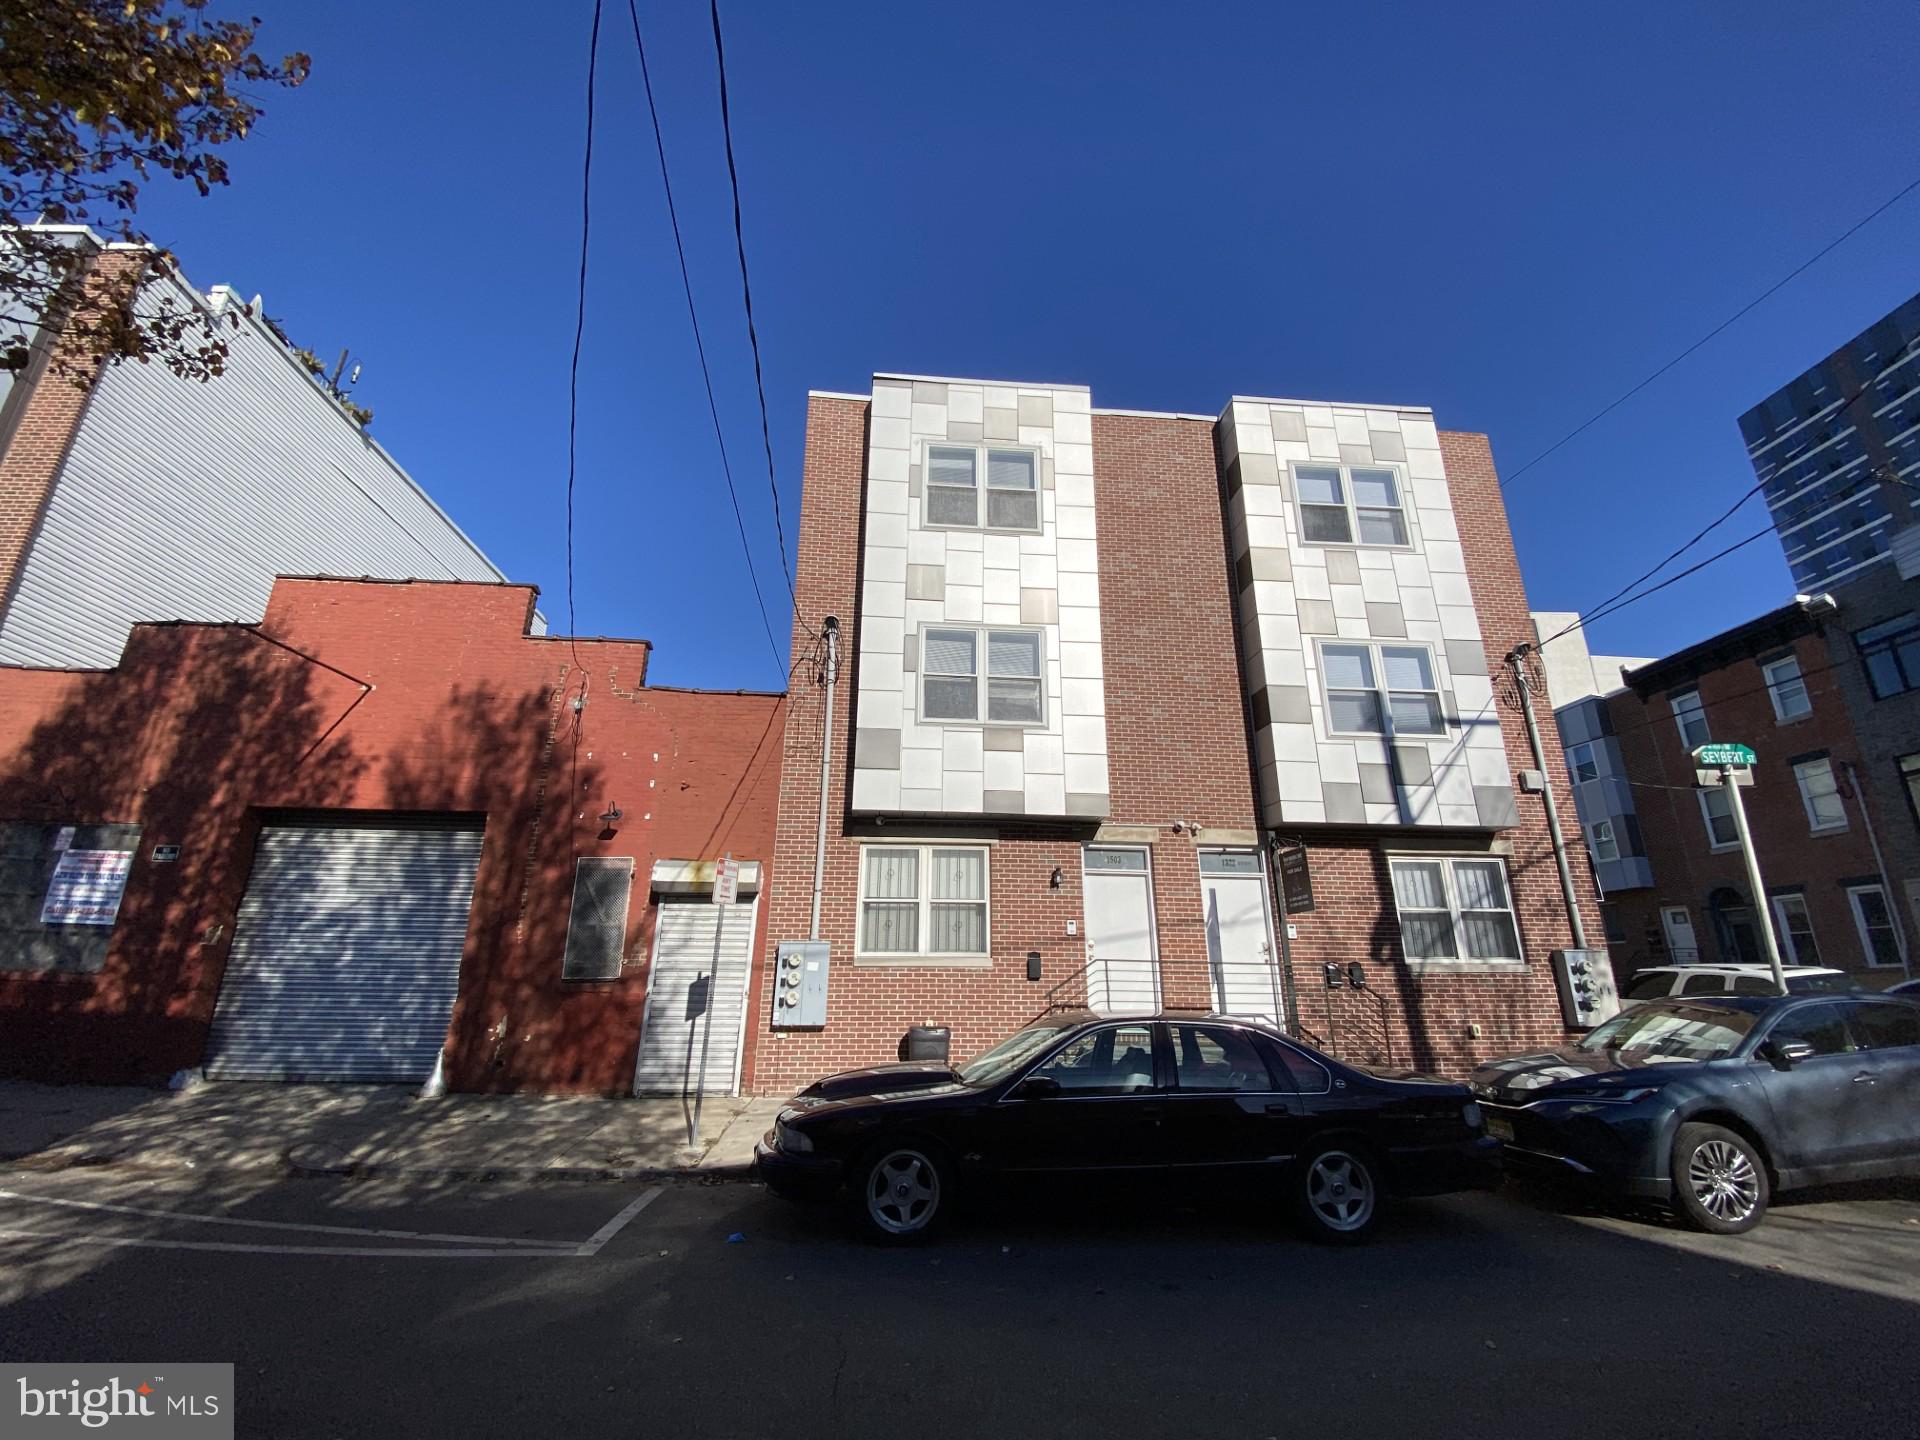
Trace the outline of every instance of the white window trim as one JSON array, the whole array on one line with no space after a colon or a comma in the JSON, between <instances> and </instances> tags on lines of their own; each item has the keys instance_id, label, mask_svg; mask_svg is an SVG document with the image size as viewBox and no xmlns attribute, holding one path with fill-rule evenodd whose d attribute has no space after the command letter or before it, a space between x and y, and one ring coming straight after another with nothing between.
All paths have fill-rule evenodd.
<instances>
[{"instance_id":1,"label":"white window trim","mask_svg":"<svg viewBox=\"0 0 1920 1440\"><path fill-rule=\"evenodd\" d=\"M1897 953L1904 945L1904 936L1901 930L1900 919L1887 894L1885 887L1876 883L1850 885L1845 888L1855 925L1864 965L1868 968L1881 969L1897 969L1902 967L1898 955L1891 962L1881 962L1876 959L1869 931L1859 899L1862 894L1872 892L1879 894L1894 932Z\"/></svg>"},{"instance_id":2,"label":"white window trim","mask_svg":"<svg viewBox=\"0 0 1920 1440\"><path fill-rule=\"evenodd\" d=\"M1351 738L1404 739L1410 742L1445 739L1455 732L1446 712L1445 697L1448 689L1434 646L1425 642L1393 638L1373 639L1328 636L1316 637L1315 658L1318 669L1320 698L1322 702L1321 727L1328 738ZM1368 650L1375 680L1373 691L1381 706L1382 727L1380 731L1345 731L1335 729L1332 722L1333 712L1330 696L1332 689L1348 690L1353 687L1332 687L1328 680L1324 651L1328 646L1364 648ZM1401 691L1407 693L1433 694L1440 712L1441 728L1435 732L1414 731L1402 734L1394 729L1390 703L1390 688L1385 683L1385 668L1381 652L1384 648L1419 649L1426 653L1435 688L1431 691Z\"/></svg>"},{"instance_id":3,"label":"white window trim","mask_svg":"<svg viewBox=\"0 0 1920 1440\"><path fill-rule=\"evenodd\" d=\"M1678 733L1682 741L1682 750L1690 754L1695 746L1689 741L1685 719L1678 701L1690 695L1694 702L1694 713L1698 714L1703 724L1707 724L1703 702L1696 687L1671 693L1667 698ZM1710 723L1707 727L1707 740L1700 743L1711 743L1711 728Z\"/></svg>"},{"instance_id":4,"label":"white window trim","mask_svg":"<svg viewBox=\"0 0 1920 1440\"><path fill-rule=\"evenodd\" d=\"M1777 723L1789 723L1808 717L1813 711L1810 693L1796 655L1781 656L1761 667ZM1798 683L1803 708L1788 714L1782 703L1781 691L1788 685ZM1792 666L1792 675L1786 681L1776 679L1775 671L1784 666Z\"/></svg>"},{"instance_id":5,"label":"white window trim","mask_svg":"<svg viewBox=\"0 0 1920 1440\"><path fill-rule=\"evenodd\" d=\"M1566 748L1564 753L1569 775L1570 782L1577 785L1591 782L1600 778L1603 772L1600 762L1601 752L1597 742L1581 742ZM1587 752L1588 760L1594 771L1593 776L1583 779L1579 776L1580 763L1575 759L1576 753L1583 750Z\"/></svg>"},{"instance_id":6,"label":"white window trim","mask_svg":"<svg viewBox=\"0 0 1920 1440\"><path fill-rule=\"evenodd\" d=\"M1392 866L1399 861L1441 861L1450 915L1458 937L1461 913L1454 884L1452 863L1456 861L1494 862L1500 865L1520 955L1518 959L1489 959L1466 957L1413 957L1406 954L1402 943L1402 963L1416 974L1431 970L1447 973L1507 973L1523 971L1527 968L1527 943L1512 884L1512 873L1503 856L1486 852L1442 852L1418 850L1384 852L1389 866L1388 888L1395 910L1396 930L1400 925L1397 889L1393 884Z\"/></svg>"},{"instance_id":7,"label":"white window trim","mask_svg":"<svg viewBox=\"0 0 1920 1440\"><path fill-rule=\"evenodd\" d=\"M1701 787L1696 792L1704 826L1709 843L1710 850L1717 853L1740 848L1737 833L1733 839L1723 842L1715 839L1712 822L1713 817L1708 807L1708 796L1717 792L1719 786Z\"/></svg>"},{"instance_id":8,"label":"white window trim","mask_svg":"<svg viewBox=\"0 0 1920 1440\"><path fill-rule=\"evenodd\" d=\"M1796 787L1812 834L1831 834L1848 830L1850 826L1846 813L1845 801L1839 790L1839 778L1834 772L1830 758L1820 757L1816 759L1799 762L1792 767ZM1806 766L1826 765L1828 778L1835 786L1833 793L1840 804L1841 818L1836 822L1820 823L1816 818L1812 797L1802 771Z\"/></svg>"},{"instance_id":9,"label":"white window trim","mask_svg":"<svg viewBox=\"0 0 1920 1440\"><path fill-rule=\"evenodd\" d=\"M854 927L855 963L892 966L941 966L967 968L987 968L992 962L992 846L984 842L928 842L888 838L862 843L858 852L859 869ZM862 947L867 870L866 860L869 849L915 849L919 851L918 935L923 938L930 936L931 874L930 852L937 850L975 850L983 856L983 885L987 950L979 953L907 952L869 952Z\"/></svg>"},{"instance_id":10,"label":"white window trim","mask_svg":"<svg viewBox=\"0 0 1920 1440\"><path fill-rule=\"evenodd\" d=\"M1800 957L1787 916L1788 902L1796 903L1806 922L1806 930L1813 935L1817 953L1818 937L1812 923L1810 909L1802 892L1787 892L1771 897L1777 935L1785 954L1786 962L1790 964L1811 964L1817 962L1804 960Z\"/></svg>"},{"instance_id":11,"label":"white window trim","mask_svg":"<svg viewBox=\"0 0 1920 1440\"><path fill-rule=\"evenodd\" d=\"M1602 862L1616 861L1620 859L1619 840L1611 819L1601 819L1594 822L1588 827L1590 843L1593 847L1595 860ZM1605 844L1612 847L1613 853L1609 855L1603 852L1601 841L1602 829L1605 833Z\"/></svg>"},{"instance_id":12,"label":"white window trim","mask_svg":"<svg viewBox=\"0 0 1920 1440\"><path fill-rule=\"evenodd\" d=\"M1301 545L1319 549L1344 548L1413 553L1419 551L1413 506L1409 498L1409 481L1405 467L1392 462L1369 462L1356 466L1333 460L1310 459L1290 461L1288 467L1290 498L1295 507ZM1386 509L1378 506L1358 507L1355 501L1350 473L1354 468L1384 470L1393 473L1396 494L1400 501L1398 507L1408 538L1405 544L1390 544L1359 540L1358 508ZM1309 503L1301 499L1296 471L1303 466L1310 468L1335 468L1341 473L1342 496L1352 538L1346 541L1328 540L1310 540L1305 537L1304 508Z\"/></svg>"},{"instance_id":13,"label":"white window trim","mask_svg":"<svg viewBox=\"0 0 1920 1440\"><path fill-rule=\"evenodd\" d=\"M1050 656L1046 626L1022 625L987 625L976 622L923 621L916 636L917 666L915 703L917 723L935 726L950 725L1015 730L1047 730L1049 709L1048 701ZM976 636L976 710L974 718L933 717L928 714L925 690L928 675L926 653L927 633L933 629L970 632ZM986 718L990 677L988 655L990 634L1032 635L1038 637L1039 676L1003 678L1037 679L1040 716L1032 721L993 720Z\"/></svg>"},{"instance_id":14,"label":"white window trim","mask_svg":"<svg viewBox=\"0 0 1920 1440\"><path fill-rule=\"evenodd\" d=\"M1046 462L1041 447L1013 442L987 441L951 441L931 436L922 442L919 451L922 501L920 530L957 531L1019 535L1042 535L1046 528L1044 468ZM989 451L1026 453L1033 458L1036 523L1032 528L986 525L983 513L986 502ZM932 485L930 453L933 448L971 450L975 453L975 524L962 525L931 521L928 488Z\"/></svg>"}]
</instances>

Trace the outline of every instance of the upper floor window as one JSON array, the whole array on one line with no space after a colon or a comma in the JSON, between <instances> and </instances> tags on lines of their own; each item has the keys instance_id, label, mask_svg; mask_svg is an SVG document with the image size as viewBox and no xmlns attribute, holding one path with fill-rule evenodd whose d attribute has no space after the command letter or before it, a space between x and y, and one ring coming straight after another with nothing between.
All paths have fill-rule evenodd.
<instances>
[{"instance_id":1,"label":"upper floor window","mask_svg":"<svg viewBox=\"0 0 1920 1440\"><path fill-rule=\"evenodd\" d=\"M1712 848L1720 849L1738 845L1738 832L1725 791L1717 785L1697 791Z\"/></svg>"},{"instance_id":2,"label":"upper floor window","mask_svg":"<svg viewBox=\"0 0 1920 1440\"><path fill-rule=\"evenodd\" d=\"M1570 774L1574 784L1594 780L1600 774L1596 746L1590 742L1568 747L1565 753Z\"/></svg>"},{"instance_id":3,"label":"upper floor window","mask_svg":"<svg viewBox=\"0 0 1920 1440\"><path fill-rule=\"evenodd\" d=\"M1029 449L929 444L926 462L926 524L934 527L999 529L1038 532L1042 529L1038 479L1039 463L1037 452Z\"/></svg>"},{"instance_id":4,"label":"upper floor window","mask_svg":"<svg viewBox=\"0 0 1920 1440\"><path fill-rule=\"evenodd\" d=\"M1902 781L1916 821L1920 821L1920 752L1899 757L1897 761Z\"/></svg>"},{"instance_id":5,"label":"upper floor window","mask_svg":"<svg viewBox=\"0 0 1920 1440\"><path fill-rule=\"evenodd\" d=\"M1690 751L1711 742L1703 705L1696 689L1670 694L1669 700L1684 749Z\"/></svg>"},{"instance_id":6,"label":"upper floor window","mask_svg":"<svg viewBox=\"0 0 1920 1440\"><path fill-rule=\"evenodd\" d=\"M1446 729L1431 652L1424 646L1327 642L1320 646L1321 668L1326 691L1328 733L1339 734L1445 735Z\"/></svg>"},{"instance_id":7,"label":"upper floor window","mask_svg":"<svg viewBox=\"0 0 1920 1440\"><path fill-rule=\"evenodd\" d=\"M1812 707L1797 657L1787 656L1769 663L1762 667L1768 691L1777 719L1784 722L1810 714Z\"/></svg>"},{"instance_id":8,"label":"upper floor window","mask_svg":"<svg viewBox=\"0 0 1920 1440\"><path fill-rule=\"evenodd\" d=\"M1039 630L993 629L929 626L922 633L921 678L921 716L922 720L1031 725L1044 724L1043 635Z\"/></svg>"},{"instance_id":9,"label":"upper floor window","mask_svg":"<svg viewBox=\"0 0 1920 1440\"><path fill-rule=\"evenodd\" d=\"M1588 828L1595 860L1603 862L1617 860L1620 854L1618 840L1611 820L1603 819L1595 822Z\"/></svg>"},{"instance_id":10,"label":"upper floor window","mask_svg":"<svg viewBox=\"0 0 1920 1440\"><path fill-rule=\"evenodd\" d=\"M1875 697L1882 699L1920 688L1920 617L1910 613L1857 632L1854 638Z\"/></svg>"},{"instance_id":11,"label":"upper floor window","mask_svg":"<svg viewBox=\"0 0 1920 1440\"><path fill-rule=\"evenodd\" d=\"M1848 822L1844 804L1829 759L1823 755L1793 764L1793 772L1811 830L1817 832L1847 828Z\"/></svg>"},{"instance_id":12,"label":"upper floor window","mask_svg":"<svg viewBox=\"0 0 1920 1440\"><path fill-rule=\"evenodd\" d=\"M1404 547L1410 544L1401 486L1396 471L1387 467L1297 463L1291 468L1301 513L1301 539L1308 544L1348 544Z\"/></svg>"}]
</instances>

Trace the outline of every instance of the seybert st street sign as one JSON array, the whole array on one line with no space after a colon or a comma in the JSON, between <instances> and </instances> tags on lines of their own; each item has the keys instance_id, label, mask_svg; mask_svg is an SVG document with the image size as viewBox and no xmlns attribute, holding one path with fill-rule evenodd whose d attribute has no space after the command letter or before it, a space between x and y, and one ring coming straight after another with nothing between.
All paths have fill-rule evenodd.
<instances>
[{"instance_id":1,"label":"seybert st street sign","mask_svg":"<svg viewBox=\"0 0 1920 1440\"><path fill-rule=\"evenodd\" d=\"M1743 744L1733 743L1716 743L1700 746L1692 751L1692 758L1698 767L1728 767L1744 769L1751 768L1757 759L1753 749Z\"/></svg>"}]
</instances>

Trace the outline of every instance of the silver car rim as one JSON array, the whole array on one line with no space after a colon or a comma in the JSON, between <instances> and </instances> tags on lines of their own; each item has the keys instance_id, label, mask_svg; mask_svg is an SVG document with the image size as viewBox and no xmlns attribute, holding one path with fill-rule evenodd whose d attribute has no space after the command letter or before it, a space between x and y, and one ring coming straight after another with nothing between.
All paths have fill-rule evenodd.
<instances>
[{"instance_id":1,"label":"silver car rim","mask_svg":"<svg viewBox=\"0 0 1920 1440\"><path fill-rule=\"evenodd\" d=\"M1709 1140L1696 1148L1689 1162L1688 1179L1694 1198L1706 1212L1722 1222L1737 1223L1750 1217L1758 1207L1760 1188L1758 1176L1752 1161L1741 1148L1727 1141Z\"/></svg>"},{"instance_id":2,"label":"silver car rim","mask_svg":"<svg viewBox=\"0 0 1920 1440\"><path fill-rule=\"evenodd\" d=\"M940 1182L937 1170L925 1155L911 1150L899 1150L886 1155L871 1170L867 1184L867 1209L873 1222L888 1233L905 1235L924 1229L932 1220L940 1201Z\"/></svg>"},{"instance_id":3,"label":"silver car rim","mask_svg":"<svg viewBox=\"0 0 1920 1440\"><path fill-rule=\"evenodd\" d=\"M1364 1165L1345 1152L1332 1151L1321 1154L1310 1167L1307 1178L1309 1203L1317 1218L1330 1229L1345 1232L1359 1229L1367 1223L1373 1213L1375 1196L1372 1181Z\"/></svg>"}]
</instances>

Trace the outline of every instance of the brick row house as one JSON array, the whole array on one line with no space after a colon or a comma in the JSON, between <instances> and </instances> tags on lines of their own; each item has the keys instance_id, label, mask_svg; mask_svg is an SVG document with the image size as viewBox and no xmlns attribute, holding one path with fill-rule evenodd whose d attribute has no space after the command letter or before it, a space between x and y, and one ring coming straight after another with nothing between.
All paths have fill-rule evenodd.
<instances>
[{"instance_id":1,"label":"brick row house","mask_svg":"<svg viewBox=\"0 0 1920 1440\"><path fill-rule=\"evenodd\" d=\"M1483 1055L1558 1042L1565 1034L1548 956L1572 941L1538 793L1516 794L1515 777L1534 768L1518 717L1494 683L1510 651L1534 637L1486 436L1437 430L1429 409L1234 398L1217 417L1094 409L1086 387L878 375L868 393L810 395L793 644L814 670L788 707L771 898L771 944L817 935L830 946L824 1023L790 1024L776 964L765 967L754 1086L775 1093L831 1069L891 1059L909 1026L948 1026L957 1059L976 1053L1051 1004L1080 1001L1108 1011L1192 1007L1266 1014L1344 1052L1459 1073ZM1283 969L1270 854L1276 842L1304 844L1316 908L1292 918L1291 970ZM836 620L839 667L829 688L820 661L826 617ZM1326 966L1363 965L1366 989L1324 984ZM1548 744L1547 777L1573 811L1558 744ZM1581 863L1577 898L1593 919L1597 896Z\"/></svg>"}]
</instances>

